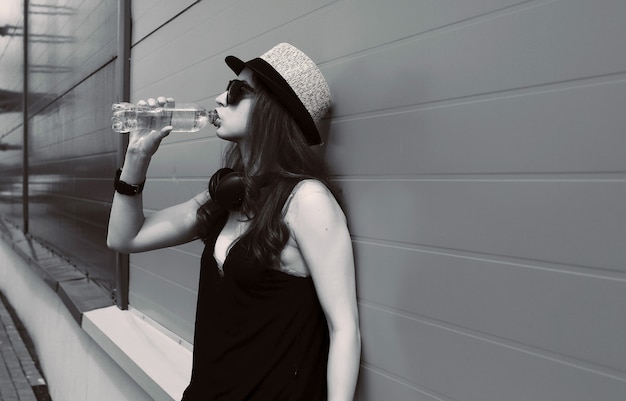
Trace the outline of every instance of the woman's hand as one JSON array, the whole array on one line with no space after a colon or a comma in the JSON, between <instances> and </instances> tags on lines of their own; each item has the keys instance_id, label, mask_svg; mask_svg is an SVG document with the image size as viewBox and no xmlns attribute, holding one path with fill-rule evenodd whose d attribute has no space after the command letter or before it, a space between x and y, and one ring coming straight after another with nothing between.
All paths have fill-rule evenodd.
<instances>
[{"instance_id":1,"label":"woman's hand","mask_svg":"<svg viewBox=\"0 0 626 401\"><path fill-rule=\"evenodd\" d=\"M129 144L127 149L127 153L149 159L155 154L163 138L169 135L173 127L168 125L164 127L159 131L147 129L140 129L134 130L129 133ZM175 106L175 102L173 98L158 97L157 99L150 98L146 100L141 100L137 102L137 106L149 107L153 109L159 107L167 107L172 108ZM156 122L155 126L160 126L162 122Z\"/></svg>"},{"instance_id":2,"label":"woman's hand","mask_svg":"<svg viewBox=\"0 0 626 401\"><path fill-rule=\"evenodd\" d=\"M111 210L108 228L107 243L110 248L124 253L139 252L172 246L188 242L194 239L196 235L196 211L207 199L207 195L203 193L188 201L151 214L147 219L144 215L142 194L135 196L128 196L115 193ZM151 157L158 150L161 140L171 132L172 126L167 126L160 130L140 129L129 132L129 143L120 179L126 183L138 185L145 181L147 171ZM160 97L156 99L139 100L136 105L152 108L167 106L174 107L174 98Z\"/></svg>"},{"instance_id":3,"label":"woman's hand","mask_svg":"<svg viewBox=\"0 0 626 401\"><path fill-rule=\"evenodd\" d=\"M138 129L129 131L129 143L127 149L120 179L127 183L136 185L145 181L147 171L152 156L156 153L163 138L169 135L173 127L169 126L165 126L159 131L147 129ZM174 107L174 98L159 97L156 99L139 100L136 105L154 109L162 106Z\"/></svg>"}]
</instances>

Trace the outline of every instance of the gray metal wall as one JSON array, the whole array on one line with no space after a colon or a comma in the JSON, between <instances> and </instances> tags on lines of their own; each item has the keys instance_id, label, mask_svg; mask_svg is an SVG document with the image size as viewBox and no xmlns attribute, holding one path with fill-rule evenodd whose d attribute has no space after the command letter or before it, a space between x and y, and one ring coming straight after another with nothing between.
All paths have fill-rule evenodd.
<instances>
[{"instance_id":1,"label":"gray metal wall","mask_svg":"<svg viewBox=\"0 0 626 401\"><path fill-rule=\"evenodd\" d=\"M622 0L263 0L166 1L134 0L131 100L165 95L210 106L232 75L222 61L228 53L251 59L280 41L293 42L319 63L330 84L335 100L332 116L323 123L329 136L323 150L345 195L356 257L363 346L359 401L399 400L526 401L620 401L626 399L626 322L623 311L626 304L626 185L626 53L624 49L626 3ZM77 38L56 52L43 45L32 54L41 64L71 65L72 71L34 79L40 92L52 92L60 98L33 118L33 192L46 202L33 203L32 231L99 262L112 272L113 260L103 247L117 137L108 131L108 111L117 77L108 62L114 55L107 27L113 26L114 2L68 2L77 13L48 26L52 31ZM192 341L201 243L130 256L130 304L187 341ZM172 134L165 140L150 168L145 194L146 213L186 200L204 189L211 173L218 167L222 145L210 128L195 134ZM20 154L1 152L2 213L20 214L4 195L19 197ZM12 124L8 114L0 114L3 140L20 145L19 121Z\"/></svg>"},{"instance_id":2,"label":"gray metal wall","mask_svg":"<svg viewBox=\"0 0 626 401\"><path fill-rule=\"evenodd\" d=\"M222 60L228 53L251 59L278 42L286 40L305 50L319 63L332 88L335 102L324 151L345 194L358 265L358 285L364 349L359 400L582 400L620 400L626 398L626 321L622 315L626 301L624 241L626 237L625 197L626 55L624 49L626 2L613 0L527 1L514 0L414 1L201 1L170 20L187 5L174 10L168 2L134 1L133 99L162 95L211 104L231 75ZM131 256L131 303L191 340L200 244ZM146 190L146 208L154 210L188 198L202 189L218 162L221 145L210 129L199 135L171 134L153 161Z\"/></svg>"},{"instance_id":3,"label":"gray metal wall","mask_svg":"<svg viewBox=\"0 0 626 401\"><path fill-rule=\"evenodd\" d=\"M23 227L23 172L22 151L24 143L23 136L22 94L24 85L24 75L22 70L24 49L22 40L17 36L10 36L10 34L17 33L17 27L23 26L22 5L20 0L3 2L0 18L0 27L5 27L4 36L0 37L0 60L3 66L0 75L0 89L3 93L0 102L0 213Z\"/></svg>"},{"instance_id":4,"label":"gray metal wall","mask_svg":"<svg viewBox=\"0 0 626 401\"><path fill-rule=\"evenodd\" d=\"M28 146L28 231L64 254L88 272L90 277L109 289L115 287L115 254L106 248L106 228L112 195L111 178L115 172L118 138L110 129L110 105L115 100L116 78L114 62L117 50L117 2L81 1L29 1L28 64L28 109L29 121ZM22 224L18 218L22 211L22 151L0 151L0 164L3 170L2 191L11 197L11 202L2 202L2 214L10 206L7 216ZM9 72L17 78L13 89L19 95L22 91L22 64L7 68L15 58L22 59L16 49L22 46L23 36L21 27L13 35L2 38L13 54L2 53L3 68L1 73ZM1 114L0 121L4 142L22 145L23 127L21 109L17 113ZM12 1L10 14L21 13L23 1ZM14 25L23 27L22 16Z\"/></svg>"},{"instance_id":5,"label":"gray metal wall","mask_svg":"<svg viewBox=\"0 0 626 401\"><path fill-rule=\"evenodd\" d=\"M117 136L110 131L110 105L115 98L115 67L113 62L117 48L117 2L74 1L65 3L67 14L52 8L50 14L31 14L33 34L42 30L46 35L60 36L59 43L39 43L31 38L31 65L47 65L51 73L30 72L29 90L35 93L45 93L50 100L31 106L31 122L29 138L29 232L44 239L89 268L91 277L102 282L109 288L114 287L114 253L106 249L106 228L111 198L110 179L116 167Z\"/></svg>"}]
</instances>

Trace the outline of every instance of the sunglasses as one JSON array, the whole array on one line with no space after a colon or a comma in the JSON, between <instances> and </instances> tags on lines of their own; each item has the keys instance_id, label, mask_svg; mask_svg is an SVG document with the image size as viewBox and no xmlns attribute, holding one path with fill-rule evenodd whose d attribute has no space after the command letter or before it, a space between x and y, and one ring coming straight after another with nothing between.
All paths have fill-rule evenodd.
<instances>
[{"instance_id":1,"label":"sunglasses","mask_svg":"<svg viewBox=\"0 0 626 401\"><path fill-rule=\"evenodd\" d=\"M254 94L254 89L244 81L239 80L235 79L230 81L229 82L226 89L227 93L227 104L233 105L238 101L242 94L242 91L248 91Z\"/></svg>"}]
</instances>

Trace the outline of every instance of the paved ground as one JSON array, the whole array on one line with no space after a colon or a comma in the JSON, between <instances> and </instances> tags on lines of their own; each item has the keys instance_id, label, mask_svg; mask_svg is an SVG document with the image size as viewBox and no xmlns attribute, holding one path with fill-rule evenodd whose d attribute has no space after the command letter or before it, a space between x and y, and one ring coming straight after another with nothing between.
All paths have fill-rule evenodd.
<instances>
[{"instance_id":1,"label":"paved ground","mask_svg":"<svg viewBox=\"0 0 626 401\"><path fill-rule=\"evenodd\" d=\"M38 366L37 359L30 339L5 297L0 294L0 401L51 401L45 381Z\"/></svg>"}]
</instances>

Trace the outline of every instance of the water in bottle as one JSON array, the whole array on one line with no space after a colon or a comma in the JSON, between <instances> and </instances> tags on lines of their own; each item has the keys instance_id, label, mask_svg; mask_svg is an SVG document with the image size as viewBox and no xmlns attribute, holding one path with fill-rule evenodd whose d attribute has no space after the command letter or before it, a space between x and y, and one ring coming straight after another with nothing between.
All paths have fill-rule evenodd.
<instances>
[{"instance_id":1,"label":"water in bottle","mask_svg":"<svg viewBox=\"0 0 626 401\"><path fill-rule=\"evenodd\" d=\"M172 126L174 132L195 132L209 124L215 124L218 117L216 110L207 111L204 107L194 103L181 103L172 108L166 106L153 108L148 106L140 106L125 102L121 103L114 103L112 106L113 115L112 119L112 128L115 132L122 133L127 133L132 130L143 129L159 130L167 125Z\"/></svg>"}]
</instances>

